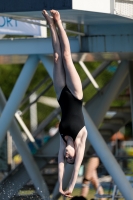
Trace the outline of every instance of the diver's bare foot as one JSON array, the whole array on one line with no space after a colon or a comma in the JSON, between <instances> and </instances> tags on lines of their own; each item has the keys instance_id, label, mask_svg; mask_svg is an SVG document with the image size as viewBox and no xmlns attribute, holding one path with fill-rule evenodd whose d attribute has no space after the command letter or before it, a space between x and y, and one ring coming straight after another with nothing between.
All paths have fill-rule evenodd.
<instances>
[{"instance_id":1,"label":"diver's bare foot","mask_svg":"<svg viewBox=\"0 0 133 200\"><path fill-rule=\"evenodd\" d=\"M42 14L45 18L49 25L50 25L54 24L53 17L51 15L50 17L46 10L44 10L43 9Z\"/></svg>"},{"instance_id":2,"label":"diver's bare foot","mask_svg":"<svg viewBox=\"0 0 133 200\"><path fill-rule=\"evenodd\" d=\"M51 10L50 12L55 22L57 23L61 21L60 14L57 10Z\"/></svg>"}]
</instances>

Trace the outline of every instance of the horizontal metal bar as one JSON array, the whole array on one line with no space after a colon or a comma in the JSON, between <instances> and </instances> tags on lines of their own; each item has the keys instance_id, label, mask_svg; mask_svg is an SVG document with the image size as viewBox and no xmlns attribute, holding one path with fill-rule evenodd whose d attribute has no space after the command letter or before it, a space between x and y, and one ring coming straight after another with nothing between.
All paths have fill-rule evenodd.
<instances>
[{"instance_id":1,"label":"horizontal metal bar","mask_svg":"<svg viewBox=\"0 0 133 200\"><path fill-rule=\"evenodd\" d=\"M10 17L10 19L12 19L27 23L36 25L45 27L49 28L49 25L40 23L40 22L35 21L27 19L21 19L18 17ZM70 29L65 29L66 32L71 33L78 35L84 36L85 34L85 33L77 31L69 30Z\"/></svg>"},{"instance_id":2,"label":"horizontal metal bar","mask_svg":"<svg viewBox=\"0 0 133 200\"><path fill-rule=\"evenodd\" d=\"M112 36L121 35L132 35L133 33L133 29L132 22L130 25L130 23L128 24L124 23L120 24L122 23L118 24L106 24L102 25L104 24L88 25L86 28L86 34L90 36L101 36L114 35Z\"/></svg>"},{"instance_id":3,"label":"horizontal metal bar","mask_svg":"<svg viewBox=\"0 0 133 200\"><path fill-rule=\"evenodd\" d=\"M51 38L32 38L24 39L20 38L22 39L4 39L0 40L0 47L1 45L0 51L0 55L15 55L13 54L22 55L32 55L49 54L53 54L53 50ZM69 40L71 48L71 52L75 52L76 53L80 52L80 43L78 38L76 37L70 37Z\"/></svg>"},{"instance_id":4,"label":"horizontal metal bar","mask_svg":"<svg viewBox=\"0 0 133 200\"><path fill-rule=\"evenodd\" d=\"M81 51L84 52L117 52L117 54L124 52L124 53L129 52L133 52L133 35L110 35L108 36L105 35L101 36L95 36L81 37Z\"/></svg>"}]
</instances>

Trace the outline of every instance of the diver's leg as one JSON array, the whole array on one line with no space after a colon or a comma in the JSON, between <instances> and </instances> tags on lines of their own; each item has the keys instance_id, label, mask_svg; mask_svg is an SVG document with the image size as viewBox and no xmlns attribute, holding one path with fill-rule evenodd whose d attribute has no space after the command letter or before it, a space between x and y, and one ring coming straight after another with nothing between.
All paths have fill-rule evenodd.
<instances>
[{"instance_id":1,"label":"diver's leg","mask_svg":"<svg viewBox=\"0 0 133 200\"><path fill-rule=\"evenodd\" d=\"M59 37L60 41L62 56L63 61L65 70L66 78L66 83L68 87L74 95L75 96L79 99L82 99L83 95L82 90L82 86L80 78L76 70L72 60L71 55L70 45L68 39L68 38L64 29L62 23L60 19L60 15L58 11L54 10L51 10L51 13L58 28Z\"/></svg>"},{"instance_id":2,"label":"diver's leg","mask_svg":"<svg viewBox=\"0 0 133 200\"><path fill-rule=\"evenodd\" d=\"M53 17L48 15L48 13L44 10L43 9L43 13L42 13L49 25L50 30L52 39L52 43L54 52L53 55L54 53L54 64L53 77L53 81L57 97L59 99L61 92L63 88L66 84L65 79L65 73L63 65L62 57L61 53L61 49L59 40L56 29L54 22Z\"/></svg>"}]
</instances>

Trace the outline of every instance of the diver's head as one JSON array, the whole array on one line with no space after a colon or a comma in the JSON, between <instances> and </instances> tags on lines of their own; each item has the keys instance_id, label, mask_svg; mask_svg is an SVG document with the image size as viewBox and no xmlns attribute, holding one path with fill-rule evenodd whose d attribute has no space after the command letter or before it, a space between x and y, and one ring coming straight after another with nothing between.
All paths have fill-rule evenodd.
<instances>
[{"instance_id":1,"label":"diver's head","mask_svg":"<svg viewBox=\"0 0 133 200\"><path fill-rule=\"evenodd\" d=\"M74 164L75 160L75 156L76 154L74 144L73 145L67 144L67 145L64 152L64 156L67 162L67 163L72 164Z\"/></svg>"}]
</instances>

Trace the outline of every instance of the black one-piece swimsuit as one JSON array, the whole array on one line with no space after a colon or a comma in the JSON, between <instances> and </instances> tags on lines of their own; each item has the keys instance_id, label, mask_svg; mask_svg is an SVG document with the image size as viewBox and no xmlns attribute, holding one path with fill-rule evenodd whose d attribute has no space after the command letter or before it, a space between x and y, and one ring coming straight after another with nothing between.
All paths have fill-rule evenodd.
<instances>
[{"instance_id":1,"label":"black one-piece swimsuit","mask_svg":"<svg viewBox=\"0 0 133 200\"><path fill-rule=\"evenodd\" d=\"M74 96L68 88L69 87L65 86L62 91L60 97L58 101L60 105L62 111L62 115L61 120L59 127L60 135L66 143L65 136L71 136L75 142L75 140L79 132L85 125L84 119L82 111L82 100L80 100L75 97Z\"/></svg>"}]
</instances>

